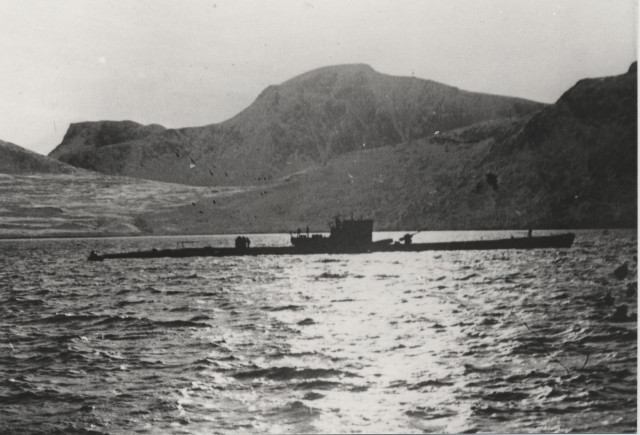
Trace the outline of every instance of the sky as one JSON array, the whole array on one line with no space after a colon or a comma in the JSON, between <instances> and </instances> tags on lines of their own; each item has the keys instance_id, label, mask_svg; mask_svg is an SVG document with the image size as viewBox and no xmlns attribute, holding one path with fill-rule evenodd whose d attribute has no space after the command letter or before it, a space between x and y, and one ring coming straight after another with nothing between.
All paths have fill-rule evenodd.
<instances>
[{"instance_id":1,"label":"sky","mask_svg":"<svg viewBox=\"0 0 640 435\"><path fill-rule=\"evenodd\" d=\"M364 63L385 74L430 79L467 90L521 97L551 104L581 78L622 74L637 57L637 1L633 0L205 0L1 0L0 11L0 138L45 155L61 142L70 122L129 119L143 124L156 123L171 128L205 125L227 120L251 104L265 87L283 82L307 71L327 65Z\"/></svg>"}]
</instances>

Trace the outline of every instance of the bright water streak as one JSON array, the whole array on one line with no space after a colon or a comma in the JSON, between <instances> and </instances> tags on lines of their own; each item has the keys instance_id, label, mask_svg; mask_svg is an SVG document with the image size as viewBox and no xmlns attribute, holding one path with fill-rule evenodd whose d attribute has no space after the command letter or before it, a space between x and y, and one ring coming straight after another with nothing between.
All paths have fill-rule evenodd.
<instances>
[{"instance_id":1,"label":"bright water streak","mask_svg":"<svg viewBox=\"0 0 640 435\"><path fill-rule=\"evenodd\" d=\"M636 279L636 231L580 231L572 250L394 253L388 254L116 260L94 263L84 261L90 249L106 252L167 247L232 243L232 237L6 241L0 244L0 432L53 431L229 433L300 432L619 432L636 430L637 323L609 321L616 305L628 304L635 313L638 299L626 290ZM415 241L503 237L510 233L420 233ZM287 244L286 236L252 236L252 244ZM627 260L632 270L630 276L620 281L612 275L613 269ZM613 307L601 302L609 289L615 299Z\"/></svg>"}]
</instances>

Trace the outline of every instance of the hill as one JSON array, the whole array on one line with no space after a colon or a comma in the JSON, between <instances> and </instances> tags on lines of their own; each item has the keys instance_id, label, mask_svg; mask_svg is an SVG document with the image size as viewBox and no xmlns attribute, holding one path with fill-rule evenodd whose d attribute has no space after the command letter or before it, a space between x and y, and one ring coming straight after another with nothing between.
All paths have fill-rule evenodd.
<instances>
[{"instance_id":1,"label":"hill","mask_svg":"<svg viewBox=\"0 0 640 435\"><path fill-rule=\"evenodd\" d=\"M86 122L74 123L70 125L63 139L62 144L54 149L50 154L51 157L57 158L64 155L76 152L85 151L91 149L95 150L108 145L114 145L146 138L151 135L165 131L166 129L160 125L154 124L146 126L130 121L100 121L98 122Z\"/></svg>"},{"instance_id":2,"label":"hill","mask_svg":"<svg viewBox=\"0 0 640 435\"><path fill-rule=\"evenodd\" d=\"M634 64L627 74L613 77L580 80L555 103L532 115L477 124L424 139L413 140L403 144L350 153L336 158L324 166L299 172L278 180L266 188L258 188L221 199L215 203L204 201L178 208L169 213L148 213L140 217L151 227L171 231L177 228L187 228L196 233L205 231L288 231L308 222L313 229L322 230L335 212L362 214L376 219L376 229L464 229L637 227L637 73Z\"/></svg>"},{"instance_id":3,"label":"hill","mask_svg":"<svg viewBox=\"0 0 640 435\"><path fill-rule=\"evenodd\" d=\"M309 225L312 230L326 230L326 224L335 213L354 214L375 218L375 230L430 229L607 228L637 227L637 73L634 63L627 73L619 76L580 80L555 103L531 114L483 122L396 144L371 147L338 155L321 164L266 181L261 185L238 187L200 187L89 173L69 175L0 175L0 236L188 234L264 232L285 232Z\"/></svg>"},{"instance_id":4,"label":"hill","mask_svg":"<svg viewBox=\"0 0 640 435\"><path fill-rule=\"evenodd\" d=\"M625 75L581 80L561 96L557 102L535 114L514 134L507 137L495 137L486 155L473 166L478 180L489 172L497 176L498 189L473 194L495 203L492 212L501 217L497 227L528 223L547 226L570 227L637 226L637 73L635 62Z\"/></svg>"},{"instance_id":5,"label":"hill","mask_svg":"<svg viewBox=\"0 0 640 435\"><path fill-rule=\"evenodd\" d=\"M33 237L104 236L137 235L149 232L160 232L160 228L149 228L138 215L151 211L156 213L169 212L186 203L200 200L208 195L212 198L219 198L236 191L220 189L213 191L208 188L171 184L123 177L109 176L87 171L74 174L40 173L36 174L0 174L0 238Z\"/></svg>"},{"instance_id":6,"label":"hill","mask_svg":"<svg viewBox=\"0 0 640 435\"><path fill-rule=\"evenodd\" d=\"M11 174L42 173L69 174L82 173L86 171L61 162L53 158L44 156L28 150L14 144L0 140L0 173Z\"/></svg>"},{"instance_id":7,"label":"hill","mask_svg":"<svg viewBox=\"0 0 640 435\"><path fill-rule=\"evenodd\" d=\"M541 104L521 99L474 93L431 81L410 77L396 77L378 73L367 65L343 65L322 68L303 74L277 86L270 86L261 93L253 104L230 120L209 126L178 129L164 129L159 126L142 126L129 121L72 124L62 143L49 155L73 165L105 173L197 185L247 185L262 184L304 169L325 164L337 157L356 150L376 148L428 137L439 131L444 131L491 119L525 115L541 108Z\"/></svg>"}]
</instances>

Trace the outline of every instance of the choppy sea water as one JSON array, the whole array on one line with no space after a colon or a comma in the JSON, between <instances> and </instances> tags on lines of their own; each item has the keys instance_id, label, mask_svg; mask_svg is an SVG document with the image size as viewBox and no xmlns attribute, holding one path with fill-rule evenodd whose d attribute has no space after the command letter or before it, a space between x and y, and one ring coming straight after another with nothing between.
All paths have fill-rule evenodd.
<instances>
[{"instance_id":1,"label":"choppy sea water","mask_svg":"<svg viewBox=\"0 0 640 435\"><path fill-rule=\"evenodd\" d=\"M100 264L84 261L91 248L103 252L167 247L232 244L232 237L144 238L0 241L0 432L193 433L275 433L548 432L635 432L637 428L637 321L612 321L616 307L624 304L636 313L637 231L579 231L573 248L565 250L392 253L264 257L108 260ZM420 233L414 241L502 237L511 233ZM253 245L287 243L286 235L251 236ZM612 270L628 261L630 276L618 280ZM614 301L604 299L609 290Z\"/></svg>"}]
</instances>

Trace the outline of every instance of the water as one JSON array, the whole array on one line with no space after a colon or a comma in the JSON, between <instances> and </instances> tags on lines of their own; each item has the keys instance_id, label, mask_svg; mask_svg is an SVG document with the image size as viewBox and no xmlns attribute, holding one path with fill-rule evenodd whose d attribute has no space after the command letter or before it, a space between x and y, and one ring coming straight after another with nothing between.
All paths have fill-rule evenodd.
<instances>
[{"instance_id":1,"label":"water","mask_svg":"<svg viewBox=\"0 0 640 435\"><path fill-rule=\"evenodd\" d=\"M637 431L637 321L615 322L608 320L617 305L627 304L635 314L638 300L625 289L636 280L637 235L634 231L579 231L572 250L395 253L266 257L107 260L101 264L84 261L91 248L100 252L198 245L232 244L233 237L141 238L0 241L0 432L198 433L413 432L616 432ZM509 235L508 233L420 233L415 242ZM285 235L253 235L251 245L288 243ZM621 281L611 271L627 260L632 274ZM608 289L615 298L614 307L601 303Z\"/></svg>"}]
</instances>

